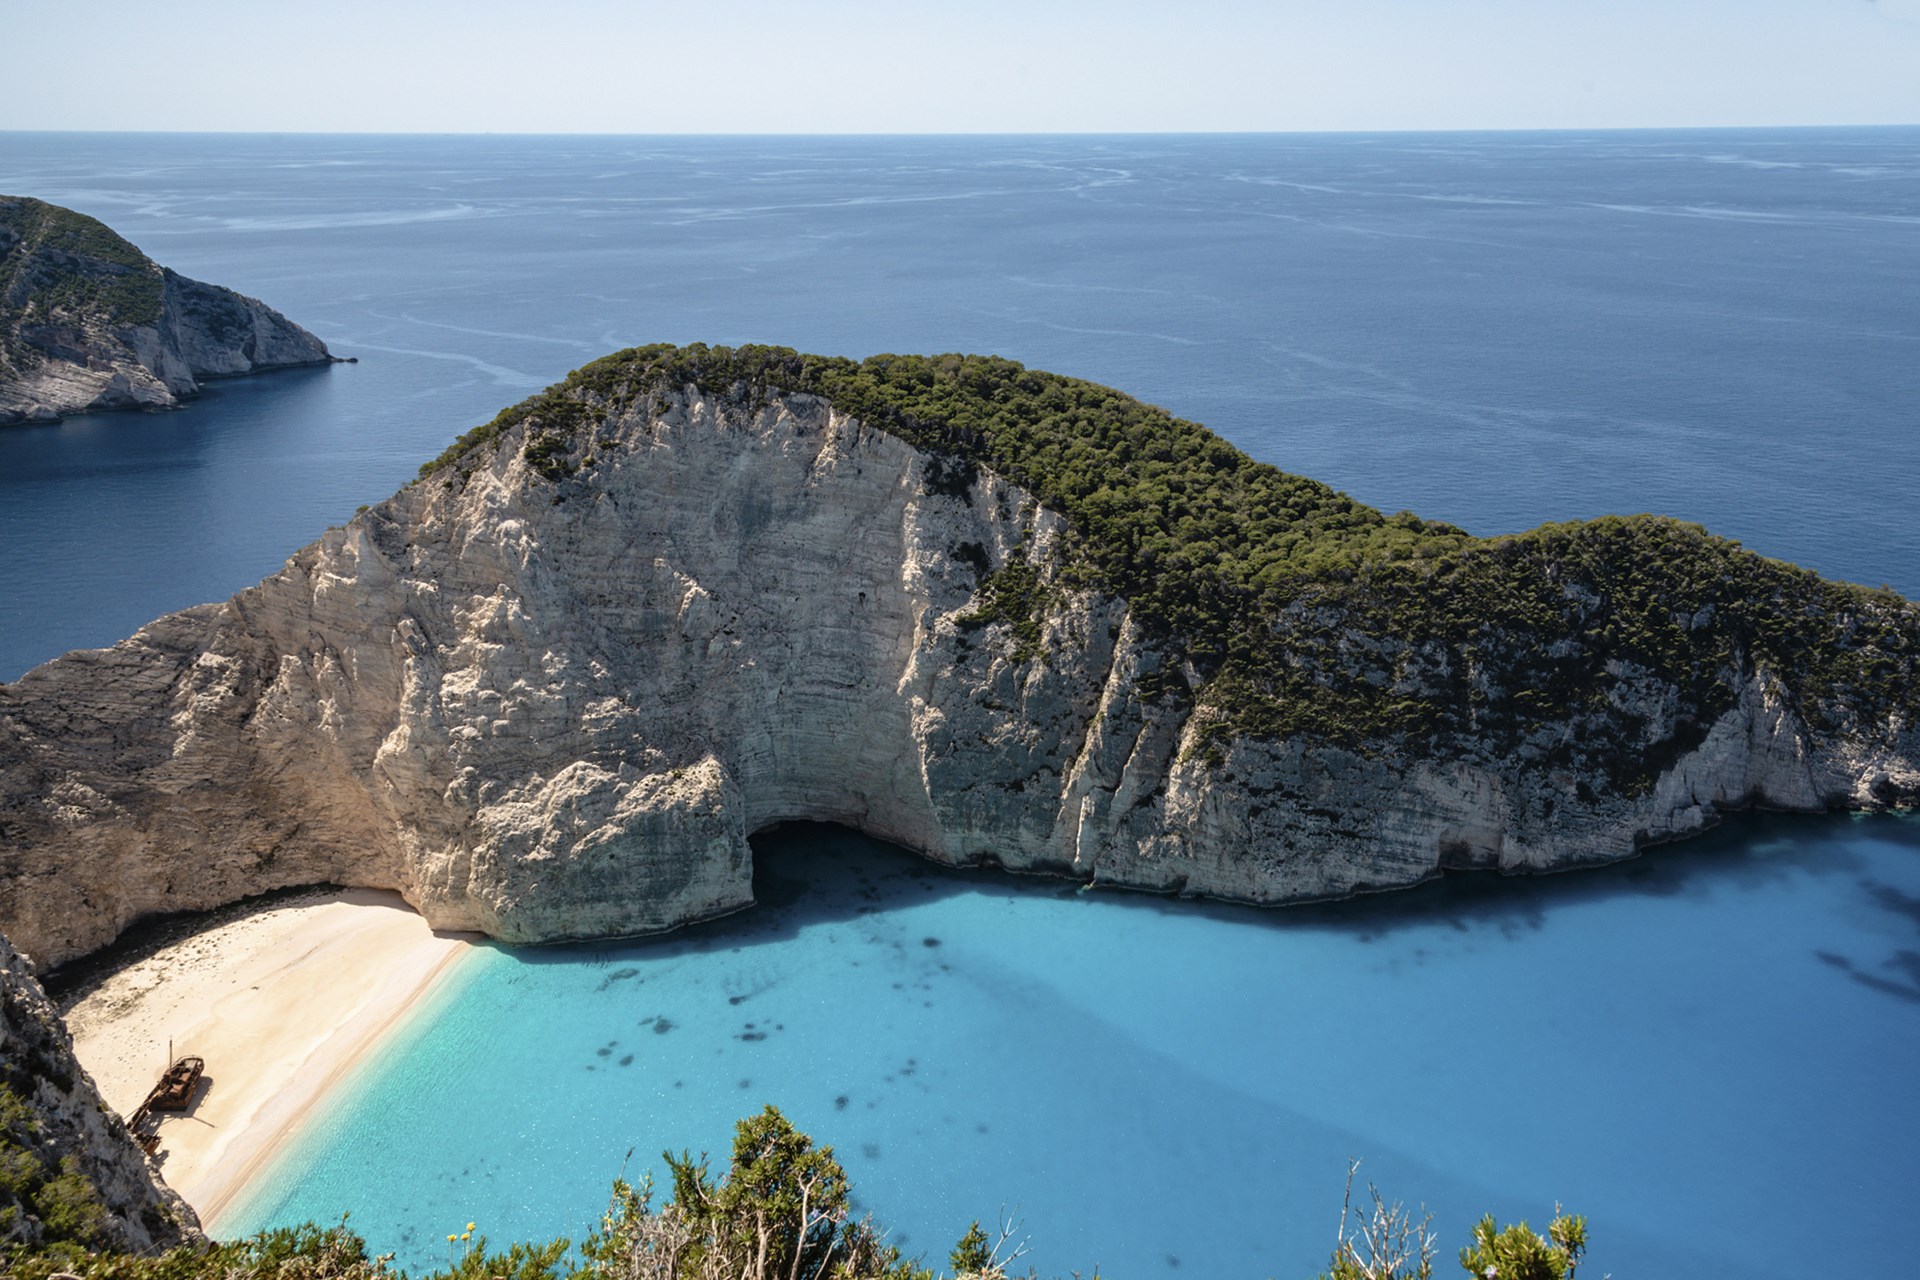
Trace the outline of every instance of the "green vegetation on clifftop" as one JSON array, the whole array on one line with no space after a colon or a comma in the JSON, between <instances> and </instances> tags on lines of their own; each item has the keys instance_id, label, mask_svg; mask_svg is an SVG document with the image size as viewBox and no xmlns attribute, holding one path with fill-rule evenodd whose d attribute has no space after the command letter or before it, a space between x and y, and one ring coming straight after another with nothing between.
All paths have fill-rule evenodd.
<instances>
[{"instance_id":1,"label":"green vegetation on clifftop","mask_svg":"<svg viewBox=\"0 0 1920 1280\"><path fill-rule=\"evenodd\" d=\"M162 270L137 248L95 218L32 198L0 196L0 313L18 313L23 326L100 323L111 327L153 325L160 319L164 289Z\"/></svg>"},{"instance_id":2,"label":"green vegetation on clifftop","mask_svg":"<svg viewBox=\"0 0 1920 1280\"><path fill-rule=\"evenodd\" d=\"M1013 626L1018 661L1042 659L1036 615L1060 591L1093 588L1122 597L1147 635L1192 669L1213 738L1309 736L1366 752L1386 747L1465 760L1512 758L1604 777L1629 793L1646 787L1675 755L1692 748L1762 670L1783 681L1790 706L1814 729L1874 734L1898 731L1920 714L1920 611L1891 593L1832 582L1681 522L1650 516L1611 517L1485 540L1405 512L1388 517L1322 484L1253 460L1203 427L1104 387L984 356L877 356L858 362L773 348L651 345L606 356L464 435L421 473L470 469L474 453L522 427L529 462L556 485L591 471L594 426L614 416L655 407L688 388L750 409L789 394L812 395L931 454L927 489L965 500L974 467L990 468L1065 516L1073 533L1055 563L989 576L979 617Z\"/></svg>"}]
</instances>

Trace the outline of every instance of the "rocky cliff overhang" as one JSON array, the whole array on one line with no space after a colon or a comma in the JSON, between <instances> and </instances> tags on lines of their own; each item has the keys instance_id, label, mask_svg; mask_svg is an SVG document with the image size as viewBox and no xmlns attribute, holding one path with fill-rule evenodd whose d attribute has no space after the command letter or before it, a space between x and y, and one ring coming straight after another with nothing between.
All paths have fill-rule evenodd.
<instances>
[{"instance_id":1,"label":"rocky cliff overhang","mask_svg":"<svg viewBox=\"0 0 1920 1280\"><path fill-rule=\"evenodd\" d=\"M603 363L475 431L414 484L295 555L281 572L227 602L164 617L113 649L68 654L0 690L0 928L47 964L89 952L147 913L208 907L278 886L322 882L398 889L434 924L522 942L646 933L744 907L752 900L750 834L787 819L841 822L949 864L983 863L1130 888L1278 904L1412 885L1454 867L1547 870L1620 859L1752 805L1798 810L1913 804L1920 791L1920 612L1895 596L1827 583L1670 522L1599 522L1490 542L1378 512L1245 459L1193 425L1149 415L1141 464L1116 459L1090 503L1167 491L1149 526L1311 501L1321 540L1304 551L1227 550L1144 577L1149 554L1100 543L1074 495L1002 437L899 409L859 389L830 398L786 357L649 347ZM973 376L951 358L886 366L887 380ZM1178 468L1188 454L1232 499L1208 508ZM1268 584L1236 594L1210 577L1244 571ZM995 362L1050 397L1048 377ZM983 382L963 394L1014 411ZM1218 634L1179 631L1180 609ZM1364 549L1326 558L1338 534Z\"/></svg>"}]
</instances>

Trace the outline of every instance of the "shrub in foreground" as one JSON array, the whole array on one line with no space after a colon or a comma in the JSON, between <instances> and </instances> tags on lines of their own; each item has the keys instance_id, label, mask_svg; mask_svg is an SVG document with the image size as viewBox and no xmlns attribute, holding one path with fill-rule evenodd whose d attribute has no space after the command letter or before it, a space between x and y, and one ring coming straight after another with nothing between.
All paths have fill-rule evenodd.
<instances>
[{"instance_id":1,"label":"shrub in foreground","mask_svg":"<svg viewBox=\"0 0 1920 1280\"><path fill-rule=\"evenodd\" d=\"M1008 1280L1024 1250L1009 1219L991 1234L975 1220L953 1247L945 1274L901 1254L870 1219L853 1215L849 1180L829 1147L819 1147L772 1106L738 1124L727 1171L716 1179L706 1157L666 1154L673 1198L656 1208L651 1180L617 1181L598 1228L582 1242L517 1243L494 1253L472 1225L447 1237L449 1263L426 1280L937 1280ZM344 1218L330 1228L309 1224L266 1231L244 1240L176 1248L154 1257L88 1250L72 1240L34 1246L0 1238L0 1277L25 1280L406 1280L389 1255L373 1256ZM1323 1280L1430 1280L1436 1243L1428 1216L1418 1222L1398 1203L1388 1204L1370 1185L1371 1208L1354 1209L1351 1167L1335 1250ZM1459 1254L1462 1269L1481 1280L1571 1280L1587 1242L1584 1218L1557 1215L1544 1238L1521 1224L1498 1229L1490 1215L1475 1227L1472 1246Z\"/></svg>"}]
</instances>

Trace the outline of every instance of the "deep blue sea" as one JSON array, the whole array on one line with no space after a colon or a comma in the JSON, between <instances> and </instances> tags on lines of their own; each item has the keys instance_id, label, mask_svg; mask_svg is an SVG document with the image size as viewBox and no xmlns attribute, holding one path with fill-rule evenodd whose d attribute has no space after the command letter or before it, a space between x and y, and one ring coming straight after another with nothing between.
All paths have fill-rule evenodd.
<instances>
[{"instance_id":1,"label":"deep blue sea","mask_svg":"<svg viewBox=\"0 0 1920 1280\"><path fill-rule=\"evenodd\" d=\"M405 479L458 432L606 350L645 341L774 342L820 352L987 351L1111 384L1211 426L1258 458L1484 534L1603 512L1662 511L1835 576L1920 591L1920 129L1446 135L813 139L0 135L0 187L93 212L169 266L264 298L361 363L217 385L187 411L0 430L0 680L75 646L111 643L161 611L226 596ZM1260 914L941 872L838 831L800 831L761 846L762 908L667 940L599 948L484 952L263 1183L227 1228L349 1210L376 1245L424 1266L470 1218L496 1239L584 1231L630 1146L633 1172L666 1147L724 1152L733 1119L774 1101L845 1159L864 1204L936 1262L972 1218L1018 1209L1043 1272L1303 1278L1326 1260L1349 1154L1391 1195L1432 1205L1447 1258L1482 1209L1542 1222L1557 1200L1591 1217L1596 1275L1771 1277L1895 1272L1910 1261L1897 1230L1920 1183L1920 824L1910 818L1751 819L1619 869L1513 884L1469 878L1333 908Z\"/></svg>"}]
</instances>

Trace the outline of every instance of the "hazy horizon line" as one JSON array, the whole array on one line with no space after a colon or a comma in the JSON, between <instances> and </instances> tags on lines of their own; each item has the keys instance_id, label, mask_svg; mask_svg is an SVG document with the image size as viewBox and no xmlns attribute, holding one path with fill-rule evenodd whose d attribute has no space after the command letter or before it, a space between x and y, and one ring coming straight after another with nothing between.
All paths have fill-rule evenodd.
<instances>
[{"instance_id":1,"label":"hazy horizon line","mask_svg":"<svg viewBox=\"0 0 1920 1280\"><path fill-rule=\"evenodd\" d=\"M826 131L806 130L692 130L670 131L583 130L287 129L230 130L124 128L26 129L0 128L0 136L65 136L350 137L761 138L1032 138L1077 137L1425 136L1455 134L1535 134L1814 131L1920 128L1920 117L1913 120L1848 123L1795 123L1543 126L1424 127L1325 129L1235 129L891 130Z\"/></svg>"}]
</instances>

